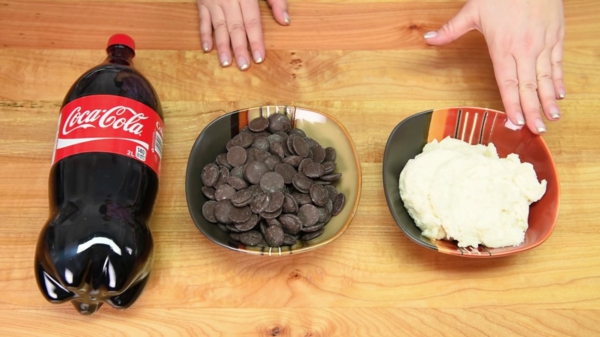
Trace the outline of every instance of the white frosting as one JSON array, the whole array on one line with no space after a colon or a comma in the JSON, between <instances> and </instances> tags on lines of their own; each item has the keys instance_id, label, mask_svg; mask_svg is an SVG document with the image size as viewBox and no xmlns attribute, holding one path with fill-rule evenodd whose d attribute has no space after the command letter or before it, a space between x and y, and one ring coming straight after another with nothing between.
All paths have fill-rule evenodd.
<instances>
[{"instance_id":1,"label":"white frosting","mask_svg":"<svg viewBox=\"0 0 600 337\"><path fill-rule=\"evenodd\" d=\"M504 158L499 158L495 147L491 142L488 146L471 144L448 137L440 142L435 140L425 146L422 153L409 161L400 175L399 187L401 197L408 212L426 237L433 239L444 239L457 240L459 247L476 246L480 244L492 248L515 246L523 243L528 224L529 205L541 199L546 190L546 181L538 182L533 166L529 163L521 163L517 154L511 154Z\"/></svg>"}]
</instances>

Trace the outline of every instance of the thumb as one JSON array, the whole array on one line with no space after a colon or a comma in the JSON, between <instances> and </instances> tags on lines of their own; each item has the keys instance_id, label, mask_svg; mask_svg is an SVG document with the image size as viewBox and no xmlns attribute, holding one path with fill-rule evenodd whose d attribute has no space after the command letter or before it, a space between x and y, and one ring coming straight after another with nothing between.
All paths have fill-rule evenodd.
<instances>
[{"instance_id":1,"label":"thumb","mask_svg":"<svg viewBox=\"0 0 600 337\"><path fill-rule=\"evenodd\" d=\"M437 31L432 31L428 32L423 36L426 42L431 45L442 45L447 44L457 39L466 33L476 28L469 10L465 7Z\"/></svg>"},{"instance_id":2,"label":"thumb","mask_svg":"<svg viewBox=\"0 0 600 337\"><path fill-rule=\"evenodd\" d=\"M272 12L273 16L278 23L282 25L290 25L290 20L288 12L287 0L267 0Z\"/></svg>"}]
</instances>

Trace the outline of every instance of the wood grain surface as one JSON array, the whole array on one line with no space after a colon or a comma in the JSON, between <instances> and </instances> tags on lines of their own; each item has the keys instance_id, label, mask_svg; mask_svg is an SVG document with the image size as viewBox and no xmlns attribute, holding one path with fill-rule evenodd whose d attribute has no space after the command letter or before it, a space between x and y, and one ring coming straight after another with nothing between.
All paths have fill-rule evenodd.
<instances>
[{"instance_id":1,"label":"wood grain surface","mask_svg":"<svg viewBox=\"0 0 600 337\"><path fill-rule=\"evenodd\" d=\"M561 185L561 210L554 234L540 247L513 257L488 260L470 260L443 255L416 245L401 232L387 209L382 183L382 163L385 144L392 129L407 116L432 108L466 105L503 109L484 39L474 31L449 46L431 48L422 41L422 34L443 25L462 5L463 1L294 0L290 2L291 27L280 27L272 20L266 3L260 2L268 54L264 63L245 72L219 66L214 52L205 55L200 49L196 1L157 0L121 1L0 0L0 336L289 336L300 337L335 336L600 336L600 231L598 226L600 199L600 1L565 0L566 35L564 59L567 99L559 103L564 115L560 122L550 123L544 137L555 160ZM44 300L34 280L33 257L38 234L48 215L48 178L58 112L65 93L80 74L103 60L106 39L116 31L131 34L137 42L136 67L151 80L164 105L166 132L160 191L151 226L156 244L153 273L144 293L131 309L122 312L105 305L93 316L80 316L69 304L53 305ZM249 256L215 246L196 229L187 210L184 188L185 169L191 146L205 125L215 118L235 109L268 104L296 105L331 114L345 125L356 145L363 172L363 192L356 216L347 232L334 242L311 253L281 257Z\"/></svg>"}]
</instances>

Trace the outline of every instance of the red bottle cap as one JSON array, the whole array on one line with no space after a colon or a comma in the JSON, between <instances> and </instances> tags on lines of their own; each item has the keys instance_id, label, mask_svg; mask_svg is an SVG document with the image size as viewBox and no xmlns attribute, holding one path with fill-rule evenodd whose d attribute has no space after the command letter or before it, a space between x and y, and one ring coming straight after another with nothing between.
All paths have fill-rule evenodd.
<instances>
[{"instance_id":1,"label":"red bottle cap","mask_svg":"<svg viewBox=\"0 0 600 337\"><path fill-rule=\"evenodd\" d=\"M125 34L116 34L110 37L108 42L107 47L108 48L114 45L124 45L128 47L133 51L135 56L135 41L129 36Z\"/></svg>"}]
</instances>

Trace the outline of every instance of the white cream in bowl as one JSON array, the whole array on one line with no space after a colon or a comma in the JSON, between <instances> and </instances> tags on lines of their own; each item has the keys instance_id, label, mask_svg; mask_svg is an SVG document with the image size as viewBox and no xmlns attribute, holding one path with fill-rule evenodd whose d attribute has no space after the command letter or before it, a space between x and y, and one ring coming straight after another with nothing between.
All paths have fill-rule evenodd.
<instances>
[{"instance_id":1,"label":"white cream in bowl","mask_svg":"<svg viewBox=\"0 0 600 337\"><path fill-rule=\"evenodd\" d=\"M520 162L518 155L512 153L505 158L499 158L495 146L491 143L487 145L471 145L462 141L448 137L439 142L435 140L425 146L422 153L409 161L401 173L399 183L400 195L408 212L427 238L457 240L460 247L483 245L487 247L494 248L519 245L523 242L528 225L529 205L542 198L546 190L546 180L539 182L532 164Z\"/></svg>"}]
</instances>

